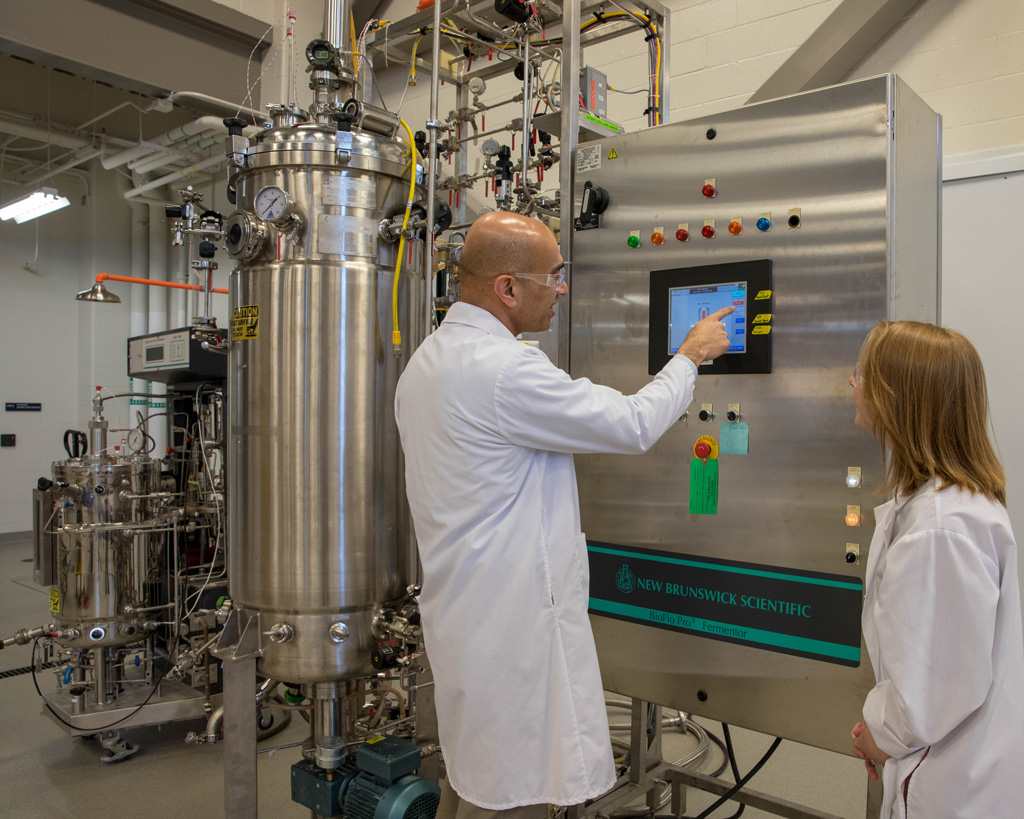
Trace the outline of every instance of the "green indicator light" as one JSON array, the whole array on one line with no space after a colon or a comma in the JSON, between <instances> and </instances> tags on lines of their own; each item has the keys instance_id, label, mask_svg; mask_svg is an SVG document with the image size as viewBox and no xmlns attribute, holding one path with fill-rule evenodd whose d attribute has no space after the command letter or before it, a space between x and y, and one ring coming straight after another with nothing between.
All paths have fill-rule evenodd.
<instances>
[{"instance_id":1,"label":"green indicator light","mask_svg":"<svg viewBox=\"0 0 1024 819\"><path fill-rule=\"evenodd\" d=\"M640 246L641 242L639 236L631 235L627 241L628 246L632 248L636 248Z\"/></svg>"}]
</instances>

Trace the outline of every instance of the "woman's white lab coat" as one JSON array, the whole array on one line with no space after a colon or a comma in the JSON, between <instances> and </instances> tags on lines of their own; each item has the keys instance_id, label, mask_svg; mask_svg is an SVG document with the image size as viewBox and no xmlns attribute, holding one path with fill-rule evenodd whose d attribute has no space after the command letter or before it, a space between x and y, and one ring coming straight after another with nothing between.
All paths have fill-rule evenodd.
<instances>
[{"instance_id":1,"label":"woman's white lab coat","mask_svg":"<svg viewBox=\"0 0 1024 819\"><path fill-rule=\"evenodd\" d=\"M406 461L407 488L424 575L420 601L426 645L434 674L440 741L451 785L461 798L480 807L497 810L532 804L572 805L606 792L616 781L602 685L588 614L589 566L580 516L572 452L643 453L677 420L691 399L696 367L678 356L649 384L632 397L569 375L555 367L540 350L522 344L488 311L460 302L413 356L397 389L396 414Z\"/></svg>"},{"instance_id":2,"label":"woman's white lab coat","mask_svg":"<svg viewBox=\"0 0 1024 819\"><path fill-rule=\"evenodd\" d=\"M863 633L877 682L865 701L864 718L879 748L891 756L883 768L884 798L881 819L1020 819L1024 811L1024 663L1016 545L1004 506L956 487L938 491L938 481L928 483L911 496L876 508L876 527L867 564Z\"/></svg>"}]
</instances>

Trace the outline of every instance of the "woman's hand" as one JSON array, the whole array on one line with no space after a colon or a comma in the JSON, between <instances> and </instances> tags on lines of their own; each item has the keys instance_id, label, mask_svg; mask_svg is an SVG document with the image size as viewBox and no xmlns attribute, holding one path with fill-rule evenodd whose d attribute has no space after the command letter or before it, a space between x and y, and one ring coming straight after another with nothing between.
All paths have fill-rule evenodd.
<instances>
[{"instance_id":1,"label":"woman's hand","mask_svg":"<svg viewBox=\"0 0 1024 819\"><path fill-rule=\"evenodd\" d=\"M875 781L879 779L875 766L884 763L890 756L882 751L875 742L868 726L862 722L857 722L851 732L854 754L864 761L869 778Z\"/></svg>"}]
</instances>

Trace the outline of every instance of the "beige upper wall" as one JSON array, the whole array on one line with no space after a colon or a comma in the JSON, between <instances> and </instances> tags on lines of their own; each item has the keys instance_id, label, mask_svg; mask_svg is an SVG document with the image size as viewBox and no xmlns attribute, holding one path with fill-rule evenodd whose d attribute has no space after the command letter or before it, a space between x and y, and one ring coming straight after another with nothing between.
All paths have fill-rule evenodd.
<instances>
[{"instance_id":1,"label":"beige upper wall","mask_svg":"<svg viewBox=\"0 0 1024 819\"><path fill-rule=\"evenodd\" d=\"M923 0L847 75L850 80L887 72L898 73L929 105L943 116L945 155L993 149L1024 143L1024 3L1019 0ZM839 0L779 0L767 3L760 0L666 0L672 10L672 119L680 120L724 110L742 104L839 4ZM610 82L638 88L643 82L643 64L627 58L604 66ZM630 128L642 126L642 119L636 117L625 124Z\"/></svg>"}]
</instances>

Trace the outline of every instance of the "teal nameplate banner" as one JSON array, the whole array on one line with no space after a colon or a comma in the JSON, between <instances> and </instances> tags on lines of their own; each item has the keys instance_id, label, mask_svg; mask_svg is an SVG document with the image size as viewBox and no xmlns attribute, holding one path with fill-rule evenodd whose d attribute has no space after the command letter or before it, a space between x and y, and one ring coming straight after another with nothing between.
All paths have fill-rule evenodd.
<instances>
[{"instance_id":1,"label":"teal nameplate banner","mask_svg":"<svg viewBox=\"0 0 1024 819\"><path fill-rule=\"evenodd\" d=\"M859 578L722 560L588 541L590 576L590 613L649 626L854 667L861 662L861 614L864 585Z\"/></svg>"}]
</instances>

